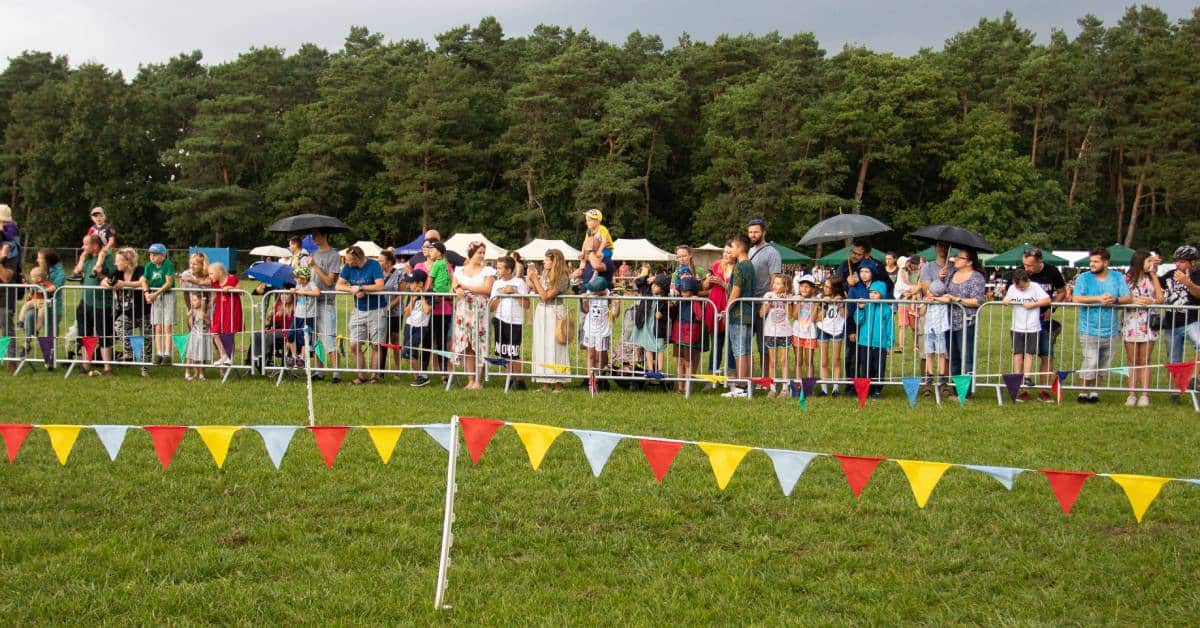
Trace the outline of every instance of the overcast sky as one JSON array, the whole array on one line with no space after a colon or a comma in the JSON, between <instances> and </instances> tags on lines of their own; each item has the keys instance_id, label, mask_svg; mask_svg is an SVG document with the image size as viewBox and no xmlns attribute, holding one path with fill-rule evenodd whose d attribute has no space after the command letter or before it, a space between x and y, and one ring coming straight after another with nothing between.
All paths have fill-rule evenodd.
<instances>
[{"instance_id":1,"label":"overcast sky","mask_svg":"<svg viewBox=\"0 0 1200 628\"><path fill-rule=\"evenodd\" d=\"M302 42L313 42L332 51L339 48L351 25L364 25L390 39L421 38L431 42L434 35L464 23L476 24L482 16L496 15L508 36L526 35L539 23L586 28L602 39L620 43L631 30L661 35L669 47L683 31L705 42L722 33L813 32L827 51L836 51L848 42L907 55L923 47L940 48L946 38L975 24L980 17L997 17L1010 9L1020 24L1036 32L1038 42L1045 42L1052 26L1076 33L1076 19L1090 11L1110 25L1120 17L1128 3L1108 0L1015 0L1005 3L976 0L926 0L905 3L882 0L700 0L691 2L680 0L434 0L419 2L400 0L211 0L172 2L168 0L0 0L0 57L6 60L24 50L46 50L68 55L73 65L93 60L123 71L131 79L139 64L161 62L181 52L202 49L207 63L227 61L253 46L277 46L293 52ZM1156 4L1175 20L1190 15L1193 5L1179 0L1162 0Z\"/></svg>"}]
</instances>

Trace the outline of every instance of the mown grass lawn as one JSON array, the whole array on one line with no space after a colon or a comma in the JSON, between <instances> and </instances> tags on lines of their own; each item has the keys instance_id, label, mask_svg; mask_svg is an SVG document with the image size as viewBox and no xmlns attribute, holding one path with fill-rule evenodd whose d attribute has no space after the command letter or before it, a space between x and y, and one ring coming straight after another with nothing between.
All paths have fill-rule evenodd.
<instances>
[{"instance_id":1,"label":"mown grass lawn","mask_svg":"<svg viewBox=\"0 0 1200 628\"><path fill-rule=\"evenodd\" d=\"M449 599L454 609L438 614L432 606L444 492L445 452L422 432L405 432L390 465L382 465L365 431L352 431L333 470L325 469L310 435L297 434L279 472L272 468L257 433L238 432L223 471L218 471L197 435L189 432L169 470L161 471L147 433L132 430L116 463L110 462L94 432L83 432L66 467L59 467L43 431L34 430L14 464L0 467L0 615L13 624L124 622L284 623L417 622L579 624L662 623L1190 623L1200 614L1195 578L1200 568L1200 487L1169 483L1138 526L1119 487L1105 478L1089 479L1070 518L1063 516L1043 476L1023 473L1011 493L987 476L954 467L947 473L924 510L918 510L900 468L883 462L859 501L853 498L835 459L817 458L789 497L782 496L768 457L752 451L724 492L718 491L703 452L686 446L662 486L656 483L635 441L621 442L600 479L593 479L576 436L563 434L534 473L514 431L500 430L478 467L462 456ZM1099 406L998 406L987 393L963 407L923 403L910 411L897 389L860 412L852 399L813 399L807 412L786 401L727 401L705 393L689 400L663 393L511 393L417 389L393 382L370 388L317 384L317 416L322 424L440 423L453 414L749 445L954 462L1197 477L1200 415L1159 398L1150 410L1127 410L1116 393ZM186 382L163 374L144 382L128 371L108 380L39 373L0 377L0 422L239 424L304 423L303 386L236 377L227 384Z\"/></svg>"}]
</instances>

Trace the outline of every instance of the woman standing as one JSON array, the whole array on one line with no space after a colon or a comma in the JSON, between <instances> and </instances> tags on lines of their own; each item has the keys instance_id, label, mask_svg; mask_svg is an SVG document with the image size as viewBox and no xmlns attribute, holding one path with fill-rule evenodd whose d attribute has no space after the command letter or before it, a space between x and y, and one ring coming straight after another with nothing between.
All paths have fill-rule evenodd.
<instances>
[{"instance_id":1,"label":"woman standing","mask_svg":"<svg viewBox=\"0 0 1200 628\"><path fill-rule=\"evenodd\" d=\"M1129 407L1150 407L1150 399L1147 391L1150 386L1150 371L1147 367L1158 333L1151 325L1150 309L1129 309L1124 311L1122 335L1128 357L1130 390L1125 405ZM1134 305L1151 305L1163 303L1165 299L1162 285L1155 273L1155 262L1151 254L1144 250L1137 250L1132 257L1126 279ZM1137 393L1139 387L1143 391L1139 399Z\"/></svg>"},{"instance_id":2,"label":"woman standing","mask_svg":"<svg viewBox=\"0 0 1200 628\"><path fill-rule=\"evenodd\" d=\"M388 324L387 331L388 343L398 346L402 345L403 321L403 309L401 295L387 295ZM403 273L396 263L394 251L385 249L381 252L377 258L384 276L384 292L388 293L401 291L400 281ZM394 356L395 370L402 370L401 350L395 349L389 352ZM380 363L380 368L386 369L386 352ZM395 374L394 378L399 380L399 375Z\"/></svg>"},{"instance_id":3,"label":"woman standing","mask_svg":"<svg viewBox=\"0 0 1200 628\"><path fill-rule=\"evenodd\" d=\"M142 346L142 356L136 356L131 338L137 328L141 328L144 334L148 304L146 303L142 289L142 269L137 263L137 252L132 248L127 247L119 249L115 258L116 272L111 284L114 291L114 339L122 344L122 362L148 361L143 359L148 357L144 336ZM146 367L142 366L139 371L142 377L149 376Z\"/></svg>"},{"instance_id":4,"label":"woman standing","mask_svg":"<svg viewBox=\"0 0 1200 628\"><path fill-rule=\"evenodd\" d=\"M466 390L477 390L481 388L480 374L477 357L487 355L488 304L496 269L484 266L485 246L482 242L473 242L468 246L466 263L453 272L453 291L456 296L454 319L454 337L453 350L455 354L464 356L466 369L469 374Z\"/></svg>"},{"instance_id":5,"label":"woman standing","mask_svg":"<svg viewBox=\"0 0 1200 628\"><path fill-rule=\"evenodd\" d=\"M714 342L711 354L711 372L716 374L720 370L724 353L726 323L725 318L727 303L728 280L736 263L736 258L731 248L727 245L723 250L722 257L713 263L707 276L702 283L702 295L707 289L707 297L715 309L715 323ZM732 355L729 359L729 370L733 370Z\"/></svg>"},{"instance_id":6,"label":"woman standing","mask_svg":"<svg viewBox=\"0 0 1200 628\"><path fill-rule=\"evenodd\" d=\"M540 299L535 309L533 320L533 367L534 381L541 385L542 391L548 391L553 384L555 392L563 392L564 377L545 364L566 365L569 359L567 344L558 342L557 331L561 321L566 321L568 314L560 296L570 289L570 281L564 255L558 249L551 249L546 252L542 273L530 266L528 273L530 288L535 291Z\"/></svg>"},{"instance_id":7,"label":"woman standing","mask_svg":"<svg viewBox=\"0 0 1200 628\"><path fill-rule=\"evenodd\" d=\"M970 374L974 372L974 357L977 310L982 305L987 288L987 284L976 250L963 248L948 259L954 269L946 283L946 295L933 299L941 302L961 305L950 309L950 329L948 353L951 375Z\"/></svg>"}]
</instances>

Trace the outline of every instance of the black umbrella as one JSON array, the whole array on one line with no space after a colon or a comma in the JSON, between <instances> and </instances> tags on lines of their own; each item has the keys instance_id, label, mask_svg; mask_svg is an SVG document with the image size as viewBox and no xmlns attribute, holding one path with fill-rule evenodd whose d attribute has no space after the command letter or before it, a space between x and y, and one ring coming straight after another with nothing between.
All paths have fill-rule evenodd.
<instances>
[{"instance_id":1,"label":"black umbrella","mask_svg":"<svg viewBox=\"0 0 1200 628\"><path fill-rule=\"evenodd\" d=\"M939 242L945 242L956 247L973 249L980 252L993 253L994 249L986 240L976 233L967 229L951 225L928 225L908 235L913 238L920 241L932 244Z\"/></svg>"},{"instance_id":2,"label":"black umbrella","mask_svg":"<svg viewBox=\"0 0 1200 628\"><path fill-rule=\"evenodd\" d=\"M348 226L338 219L330 216L315 214L302 214L284 218L275 222L267 230L271 232L296 233L309 232L318 229L329 232L341 232L351 230Z\"/></svg>"},{"instance_id":3,"label":"black umbrella","mask_svg":"<svg viewBox=\"0 0 1200 628\"><path fill-rule=\"evenodd\" d=\"M841 214L819 222L810 228L799 242L800 246L851 239L891 231L891 227L870 216L861 214Z\"/></svg>"}]
</instances>

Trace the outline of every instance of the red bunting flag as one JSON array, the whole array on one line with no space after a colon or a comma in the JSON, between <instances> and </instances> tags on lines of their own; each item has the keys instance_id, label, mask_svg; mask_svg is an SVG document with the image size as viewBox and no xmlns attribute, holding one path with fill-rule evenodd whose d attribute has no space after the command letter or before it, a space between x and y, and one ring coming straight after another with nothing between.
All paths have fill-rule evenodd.
<instances>
[{"instance_id":1,"label":"red bunting flag","mask_svg":"<svg viewBox=\"0 0 1200 628\"><path fill-rule=\"evenodd\" d=\"M639 443L646 459L659 483L663 481L679 451L684 444L676 441L666 441L650 439L639 439Z\"/></svg>"},{"instance_id":2,"label":"red bunting flag","mask_svg":"<svg viewBox=\"0 0 1200 628\"><path fill-rule=\"evenodd\" d=\"M98 342L98 336L82 336L80 341L85 352L88 363L93 360L94 355Z\"/></svg>"},{"instance_id":3,"label":"red bunting flag","mask_svg":"<svg viewBox=\"0 0 1200 628\"><path fill-rule=\"evenodd\" d=\"M881 457L849 456L850 455L833 454L839 461L854 496L858 498L870 479L879 463L887 458Z\"/></svg>"},{"instance_id":4,"label":"red bunting flag","mask_svg":"<svg viewBox=\"0 0 1200 628\"><path fill-rule=\"evenodd\" d=\"M865 407L869 391L871 380L868 378L852 378L860 408Z\"/></svg>"},{"instance_id":5,"label":"red bunting flag","mask_svg":"<svg viewBox=\"0 0 1200 628\"><path fill-rule=\"evenodd\" d=\"M1046 476L1065 516L1069 514L1081 491L1084 482L1096 473L1087 472L1057 471L1043 469L1039 471Z\"/></svg>"},{"instance_id":6,"label":"red bunting flag","mask_svg":"<svg viewBox=\"0 0 1200 628\"><path fill-rule=\"evenodd\" d=\"M461 417L459 421L469 454L474 464L478 464L490 442L499 428L505 424L501 421L469 417Z\"/></svg>"},{"instance_id":7,"label":"red bunting flag","mask_svg":"<svg viewBox=\"0 0 1200 628\"><path fill-rule=\"evenodd\" d=\"M763 377L759 378L750 378L749 381L753 384L758 386L764 389L771 389L775 383L773 378L767 377Z\"/></svg>"},{"instance_id":8,"label":"red bunting flag","mask_svg":"<svg viewBox=\"0 0 1200 628\"><path fill-rule=\"evenodd\" d=\"M13 463L18 452L22 444L32 429L32 424L0 424L0 436L2 436L5 443L9 462Z\"/></svg>"},{"instance_id":9,"label":"red bunting flag","mask_svg":"<svg viewBox=\"0 0 1200 628\"><path fill-rule=\"evenodd\" d=\"M327 468L332 468L349 429L347 426L310 426L306 429L311 431Z\"/></svg>"},{"instance_id":10,"label":"red bunting flag","mask_svg":"<svg viewBox=\"0 0 1200 628\"><path fill-rule=\"evenodd\" d=\"M378 346L383 349L396 351L400 351L404 348L402 345L389 343L378 343Z\"/></svg>"},{"instance_id":11,"label":"red bunting flag","mask_svg":"<svg viewBox=\"0 0 1200 628\"><path fill-rule=\"evenodd\" d=\"M1165 367L1168 371L1175 386L1179 389L1181 394L1186 392L1196 366L1197 362L1186 362L1184 363L1176 363L1166 364Z\"/></svg>"},{"instance_id":12,"label":"red bunting flag","mask_svg":"<svg viewBox=\"0 0 1200 628\"><path fill-rule=\"evenodd\" d=\"M168 468L179 445L188 430L187 426L163 425L142 426L151 436L156 453L164 470Z\"/></svg>"}]
</instances>

